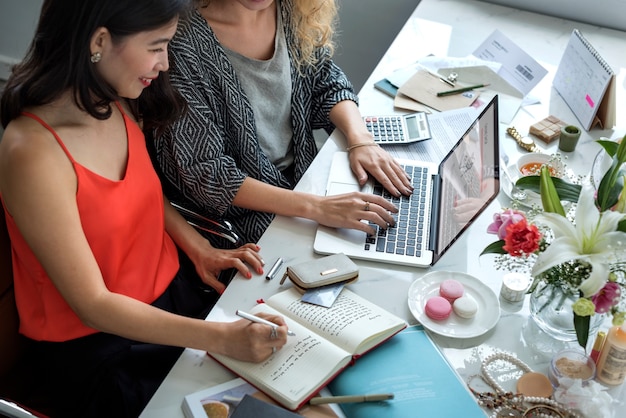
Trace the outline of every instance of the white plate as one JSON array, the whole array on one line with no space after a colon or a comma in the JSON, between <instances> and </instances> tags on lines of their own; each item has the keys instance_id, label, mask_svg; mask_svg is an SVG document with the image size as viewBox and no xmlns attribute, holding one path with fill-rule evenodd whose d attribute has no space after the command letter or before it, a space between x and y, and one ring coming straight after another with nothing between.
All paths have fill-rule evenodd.
<instances>
[{"instance_id":1,"label":"white plate","mask_svg":"<svg viewBox=\"0 0 626 418\"><path fill-rule=\"evenodd\" d=\"M470 338L480 336L494 327L500 318L500 306L498 298L492 290L478 279L466 273L446 271L433 271L417 279L411 284L408 294L408 302L409 308L414 317L428 330L441 335L454 338ZM446 279L454 279L458 281L464 286L465 294L470 296L478 303L478 310L476 315L471 319L460 318L453 311L447 319L439 321L432 320L424 312L425 303L431 297L439 295L439 284Z\"/></svg>"}]
</instances>

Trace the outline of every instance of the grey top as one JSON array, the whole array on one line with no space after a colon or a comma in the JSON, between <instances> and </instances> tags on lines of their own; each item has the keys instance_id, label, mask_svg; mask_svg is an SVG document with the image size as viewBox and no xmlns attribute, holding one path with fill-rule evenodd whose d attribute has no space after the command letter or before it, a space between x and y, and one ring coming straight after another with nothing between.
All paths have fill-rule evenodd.
<instances>
[{"instance_id":1,"label":"grey top","mask_svg":"<svg viewBox=\"0 0 626 418\"><path fill-rule=\"evenodd\" d=\"M325 48L316 50L317 63L298 69L291 55L296 39L290 25L292 0L280 0L275 2L280 10L290 66L291 96L289 100L293 149L293 180L283 174L263 150L257 134L256 120L251 102L228 56L205 20L197 11L180 21L176 33L169 46L171 64L169 74L171 81L188 103L188 112L153 139L155 158L168 198L204 215L227 218L241 237L247 242L256 242L274 217L271 213L253 211L233 206L232 201L247 176L278 187L292 188L309 166L317 153L313 129L325 129L329 134L334 129L328 114L335 104L344 100L359 101L345 75L333 62ZM209 237L214 245L222 244Z\"/></svg>"},{"instance_id":2,"label":"grey top","mask_svg":"<svg viewBox=\"0 0 626 418\"><path fill-rule=\"evenodd\" d=\"M249 100L252 107L256 124L258 141L261 148L278 169L284 172L294 161L292 140L291 105L290 101L291 93L291 84L290 65L280 13L277 13L277 29L274 46L274 54L269 60L260 60L249 58L227 48L224 48L237 75L245 93Z\"/></svg>"}]
</instances>

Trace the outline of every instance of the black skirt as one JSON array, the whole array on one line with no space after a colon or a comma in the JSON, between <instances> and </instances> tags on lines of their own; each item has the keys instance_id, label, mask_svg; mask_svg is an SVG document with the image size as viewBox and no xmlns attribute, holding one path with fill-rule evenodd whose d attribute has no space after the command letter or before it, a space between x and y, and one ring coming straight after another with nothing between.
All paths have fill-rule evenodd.
<instances>
[{"instance_id":1,"label":"black skirt","mask_svg":"<svg viewBox=\"0 0 626 418\"><path fill-rule=\"evenodd\" d=\"M137 417L142 411L181 354L183 348L138 342L107 333L98 333L66 342L45 342L29 341L24 365L19 369L28 375L22 377L26 384L15 397L25 405L51 417ZM152 305L187 317L204 318L217 301L219 294L201 282L192 263L181 254L181 268L168 288Z\"/></svg>"}]
</instances>

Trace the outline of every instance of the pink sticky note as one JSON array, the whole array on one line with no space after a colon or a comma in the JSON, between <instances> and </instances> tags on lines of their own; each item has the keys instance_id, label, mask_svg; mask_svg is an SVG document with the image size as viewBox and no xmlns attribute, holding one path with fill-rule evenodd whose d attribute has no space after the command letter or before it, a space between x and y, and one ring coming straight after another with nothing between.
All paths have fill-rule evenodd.
<instances>
[{"instance_id":1,"label":"pink sticky note","mask_svg":"<svg viewBox=\"0 0 626 418\"><path fill-rule=\"evenodd\" d=\"M589 105L589 106L593 108L595 105L595 104L591 97L587 94L585 98L586 98L586 100Z\"/></svg>"}]
</instances>

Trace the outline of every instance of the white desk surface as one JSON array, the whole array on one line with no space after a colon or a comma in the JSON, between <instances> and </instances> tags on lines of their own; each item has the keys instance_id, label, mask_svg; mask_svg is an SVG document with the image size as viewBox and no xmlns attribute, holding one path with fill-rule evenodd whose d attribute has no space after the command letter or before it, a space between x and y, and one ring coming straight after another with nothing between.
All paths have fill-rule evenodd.
<instances>
[{"instance_id":1,"label":"white desk surface","mask_svg":"<svg viewBox=\"0 0 626 418\"><path fill-rule=\"evenodd\" d=\"M392 99L373 89L373 83L429 54L440 56L464 57L472 53L497 28L548 69L549 73L530 94L541 99L540 103L525 106L519 110L512 124L525 134L531 124L549 115L577 124L574 116L551 86L552 78L573 29L578 27L617 74L617 126L611 130L584 132L576 151L567 156L566 163L580 173L587 173L600 147L592 141L601 137L618 138L626 134L626 121L618 119L626 116L626 33L471 0L422 0L360 92L362 114L393 113ZM501 301L501 317L497 325L483 336L470 339L454 339L430 334L463 380L479 372L481 360L498 350L514 354L537 371L547 373L549 358L541 351L555 342L543 338L528 315L528 297L522 304L512 305ZM166 417L183 417L180 406L185 395L229 380L235 376L198 350L186 349L142 414L143 418ZM511 203L502 192L499 197L443 258L430 270L449 270L466 272L480 278L499 295L503 272L496 270L491 256L479 257L480 251L494 239L485 232L494 212ZM360 267L360 280L349 288L412 323L417 323L408 309L407 292L412 282L430 271L420 269L355 260ZM316 224L305 219L277 217L259 242L263 258L269 266L280 256L286 260L279 272L280 278L286 265L316 257L312 248ZM258 274L248 281L238 274L209 315L208 320L236 321L235 309L250 309L259 298L266 298L280 290L279 278L269 281ZM331 154L345 147L345 138L336 133L330 137L296 189L324 195ZM513 161L523 152L505 132L506 126L500 125L500 145ZM623 386L609 389L621 409L625 406L626 396ZM514 381L503 378L500 382L505 389L514 390ZM544 147L547 152L556 152L556 142Z\"/></svg>"}]
</instances>

